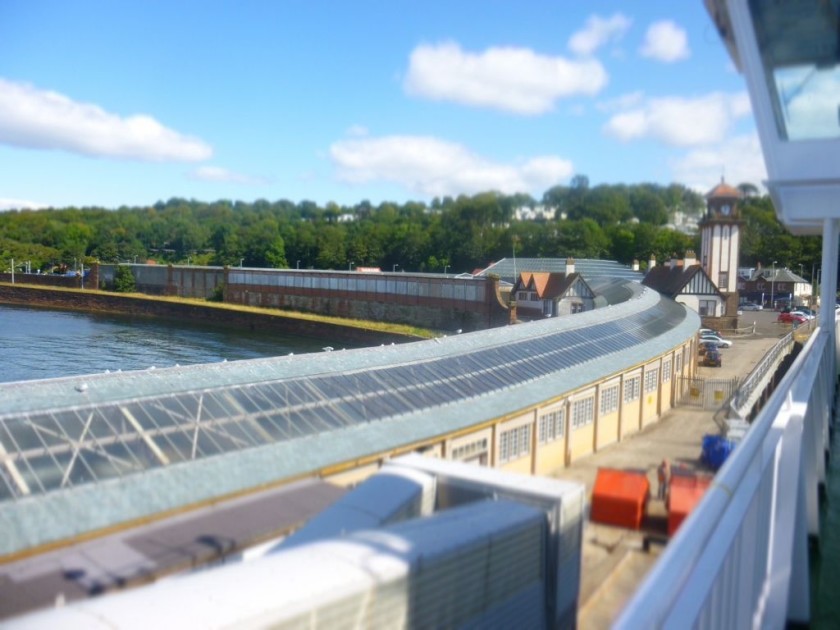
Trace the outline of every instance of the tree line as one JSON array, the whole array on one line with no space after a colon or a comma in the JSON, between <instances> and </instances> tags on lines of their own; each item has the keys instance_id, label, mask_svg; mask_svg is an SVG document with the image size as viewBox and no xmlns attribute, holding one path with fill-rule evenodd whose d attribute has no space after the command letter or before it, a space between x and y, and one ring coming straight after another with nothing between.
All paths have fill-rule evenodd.
<instances>
[{"instance_id":1,"label":"tree line","mask_svg":"<svg viewBox=\"0 0 840 630\"><path fill-rule=\"evenodd\" d=\"M408 271L456 273L470 271L505 257L562 257L611 259L627 264L639 259L643 266L652 254L662 261L691 249L699 252L700 234L689 235L666 225L678 214L698 218L705 209L704 197L682 185L628 184L590 186L587 177L579 174L566 186L551 187L540 200L524 194L507 195L495 192L437 198L429 202L381 203L375 206L365 200L353 206L286 200L249 202L221 200L212 203L175 198L146 207L122 207L113 210L94 206L0 212L0 260L6 269L11 259L47 272L97 260L104 263L155 261L159 263L283 268L348 269L364 266ZM742 232L741 265L771 264L809 271L820 261L820 237L796 237L788 234L777 220L769 198L760 196L754 186L744 183L741 215L746 224ZM544 219L516 220L516 209L543 207Z\"/></svg>"}]
</instances>

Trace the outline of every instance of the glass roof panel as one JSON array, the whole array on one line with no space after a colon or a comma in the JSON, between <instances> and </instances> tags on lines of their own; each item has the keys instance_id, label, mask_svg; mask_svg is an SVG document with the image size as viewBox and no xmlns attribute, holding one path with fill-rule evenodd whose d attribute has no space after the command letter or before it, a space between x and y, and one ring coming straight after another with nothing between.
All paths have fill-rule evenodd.
<instances>
[{"instance_id":1,"label":"glass roof panel","mask_svg":"<svg viewBox=\"0 0 840 630\"><path fill-rule=\"evenodd\" d=\"M557 329L535 326L533 336L521 335L522 327L511 327L512 341L504 342L505 330L495 330L487 337L496 341L475 344L457 353L441 344L441 355L425 354L422 359L395 363L364 369L355 365L352 370L322 371L313 376L297 376L245 385L224 385L131 400L0 419L0 439L34 494L48 489L122 476L138 470L244 449L361 423L380 421L402 414L463 401L569 369L610 352L635 347L670 330L682 318L677 309L647 308L628 316L575 329ZM1 469L0 500L20 491ZM456 337L446 343L463 344L466 337Z\"/></svg>"}]
</instances>

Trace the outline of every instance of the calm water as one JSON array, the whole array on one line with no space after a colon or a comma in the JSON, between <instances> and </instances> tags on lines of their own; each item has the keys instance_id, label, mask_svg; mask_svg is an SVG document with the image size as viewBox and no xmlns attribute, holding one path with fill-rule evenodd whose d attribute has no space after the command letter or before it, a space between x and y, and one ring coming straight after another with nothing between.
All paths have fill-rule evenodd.
<instances>
[{"instance_id":1,"label":"calm water","mask_svg":"<svg viewBox=\"0 0 840 630\"><path fill-rule=\"evenodd\" d=\"M236 331L228 328L188 325L170 321L25 308L0 306L0 382L38 379L122 370L131 370L213 362L319 351L326 345L342 347L348 345L328 340Z\"/></svg>"},{"instance_id":2,"label":"calm water","mask_svg":"<svg viewBox=\"0 0 840 630\"><path fill-rule=\"evenodd\" d=\"M811 558L813 563L811 567L813 614L811 627L818 629L840 628L840 597L838 593L840 581L840 431L835 431L831 440L830 457L827 469L827 490L821 513L819 550L812 550Z\"/></svg>"}]
</instances>

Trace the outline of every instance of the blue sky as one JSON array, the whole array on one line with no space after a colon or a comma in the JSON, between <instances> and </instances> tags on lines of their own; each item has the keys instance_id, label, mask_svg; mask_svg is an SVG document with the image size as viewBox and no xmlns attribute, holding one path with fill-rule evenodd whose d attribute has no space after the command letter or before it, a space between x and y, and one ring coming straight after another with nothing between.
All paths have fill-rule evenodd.
<instances>
[{"instance_id":1,"label":"blue sky","mask_svg":"<svg viewBox=\"0 0 840 630\"><path fill-rule=\"evenodd\" d=\"M0 4L0 207L149 205L170 198L315 201L320 204L418 200L490 190L530 193L538 199L545 190L583 173L596 183L680 182L703 191L720 181L760 183L766 176L743 79L734 69L700 0L573 1L325 1L3 0Z\"/></svg>"}]
</instances>

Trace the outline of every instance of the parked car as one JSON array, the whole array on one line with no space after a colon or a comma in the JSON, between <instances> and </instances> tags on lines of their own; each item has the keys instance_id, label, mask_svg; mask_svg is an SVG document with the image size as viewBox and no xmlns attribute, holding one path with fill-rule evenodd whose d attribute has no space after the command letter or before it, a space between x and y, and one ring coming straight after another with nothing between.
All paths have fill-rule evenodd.
<instances>
[{"instance_id":1,"label":"parked car","mask_svg":"<svg viewBox=\"0 0 840 630\"><path fill-rule=\"evenodd\" d=\"M753 303L744 303L739 306L739 310L746 311L759 311L763 310L762 305Z\"/></svg>"},{"instance_id":2,"label":"parked car","mask_svg":"<svg viewBox=\"0 0 840 630\"><path fill-rule=\"evenodd\" d=\"M722 357L720 352L716 349L712 349L707 351L703 357L701 364L704 366L715 367L722 367Z\"/></svg>"},{"instance_id":3,"label":"parked car","mask_svg":"<svg viewBox=\"0 0 840 630\"><path fill-rule=\"evenodd\" d=\"M714 335L719 337L723 336L717 331L713 329L705 328L701 328L697 331L700 336L709 335Z\"/></svg>"},{"instance_id":4,"label":"parked car","mask_svg":"<svg viewBox=\"0 0 840 630\"><path fill-rule=\"evenodd\" d=\"M728 348L732 346L733 342L730 340L724 339L717 335L705 334L706 335L701 335L700 340L701 343L713 343L719 348Z\"/></svg>"},{"instance_id":5,"label":"parked car","mask_svg":"<svg viewBox=\"0 0 840 630\"><path fill-rule=\"evenodd\" d=\"M801 324L806 322L809 320L803 315L788 311L789 312L782 312L778 315L777 319L777 323L797 324Z\"/></svg>"},{"instance_id":6,"label":"parked car","mask_svg":"<svg viewBox=\"0 0 840 630\"><path fill-rule=\"evenodd\" d=\"M790 311L791 316L803 316L806 320L810 320L815 318L815 316L809 312L800 309Z\"/></svg>"},{"instance_id":7,"label":"parked car","mask_svg":"<svg viewBox=\"0 0 840 630\"><path fill-rule=\"evenodd\" d=\"M714 342L710 342L712 341L707 342L701 341L698 348L698 355L701 356L705 355L707 351L712 350L718 350L718 345Z\"/></svg>"}]
</instances>

